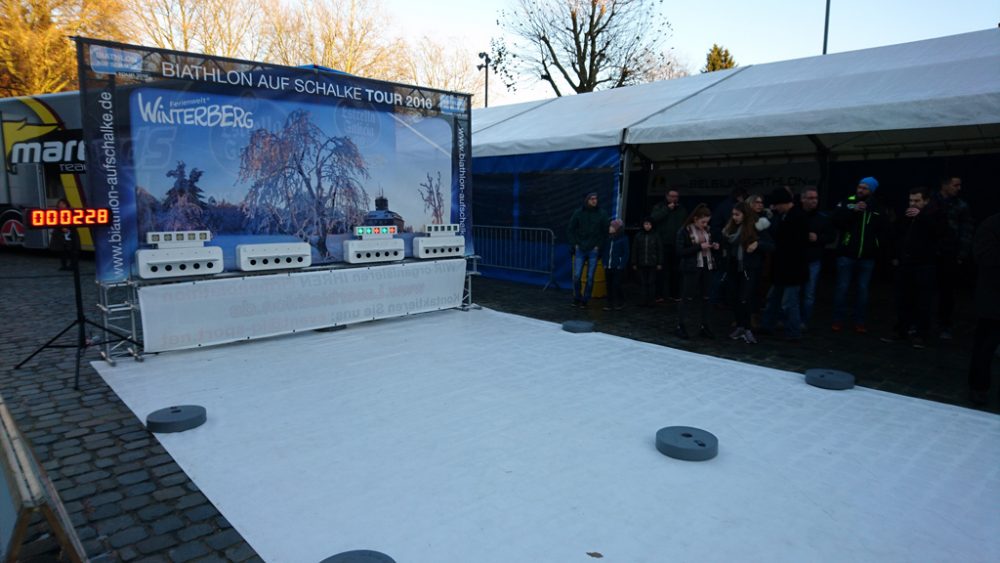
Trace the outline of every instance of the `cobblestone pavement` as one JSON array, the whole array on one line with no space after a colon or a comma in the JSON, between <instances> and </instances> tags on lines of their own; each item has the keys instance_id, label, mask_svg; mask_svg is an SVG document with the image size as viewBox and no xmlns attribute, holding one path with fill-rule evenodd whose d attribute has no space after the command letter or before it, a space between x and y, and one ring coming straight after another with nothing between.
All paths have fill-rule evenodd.
<instances>
[{"instance_id":1,"label":"cobblestone pavement","mask_svg":"<svg viewBox=\"0 0 1000 563\"><path fill-rule=\"evenodd\" d=\"M96 350L88 350L81 371L80 391L73 389L75 349L46 349L20 369L11 369L75 319L73 280L71 273L58 271L59 259L48 255L0 251L0 318L5 329L0 344L0 390L23 435L31 442L33 451L55 485L91 561L185 562L261 561L255 552L220 514L138 419L88 364L98 357ZM22 561L51 561L59 550L47 527L36 525L31 529L21 556ZM83 288L86 316L99 322L93 261L81 261ZM76 327L58 342L76 344Z\"/></svg>"},{"instance_id":2,"label":"cobblestone pavement","mask_svg":"<svg viewBox=\"0 0 1000 563\"><path fill-rule=\"evenodd\" d=\"M46 254L0 251L0 318L6 331L0 341L0 392L41 463L53 481L90 558L94 561L260 561L259 557L191 481L142 424L87 363L97 358L96 350L88 350L82 370L80 391L73 390L74 350L46 349L18 371L12 368L75 319L72 274L58 271L58 259ZM646 309L631 304L622 311L604 312L598 299L586 310L571 308L569 292L482 278L474 279L473 301L498 310L556 322L574 319L591 320L603 332L755 364L800 372L811 367L837 368L854 373L860 385L967 407L965 381L972 326L969 319L956 327L954 341L934 341L925 351L878 341L891 325L887 289L875 285L870 334L831 333L823 322L797 345L766 338L753 347L724 339L729 314L718 310L714 326L720 339L681 341L670 335L675 322L675 304ZM53 538L40 526L34 526L22 553L24 561L48 561L56 551ZM85 314L98 321L96 288L92 281L83 283ZM94 262L85 260L81 267L84 280L93 280ZM983 410L1000 413L996 392ZM972 306L966 295L960 309L968 315ZM59 342L74 344L75 329ZM828 313L820 307L817 318L828 319Z\"/></svg>"}]
</instances>

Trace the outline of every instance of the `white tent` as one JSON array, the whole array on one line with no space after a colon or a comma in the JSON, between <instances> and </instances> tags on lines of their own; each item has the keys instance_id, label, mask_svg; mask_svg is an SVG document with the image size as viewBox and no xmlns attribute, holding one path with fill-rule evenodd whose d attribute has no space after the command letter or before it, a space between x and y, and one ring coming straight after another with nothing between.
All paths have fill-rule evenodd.
<instances>
[{"instance_id":1,"label":"white tent","mask_svg":"<svg viewBox=\"0 0 1000 563\"><path fill-rule=\"evenodd\" d=\"M1000 28L883 47L738 68L638 86L531 103L480 109L473 111L473 157L507 156L624 145L637 148L645 157L657 161L691 158L727 158L743 156L814 154L820 151L844 155L887 156L945 150L1000 152Z\"/></svg>"}]
</instances>

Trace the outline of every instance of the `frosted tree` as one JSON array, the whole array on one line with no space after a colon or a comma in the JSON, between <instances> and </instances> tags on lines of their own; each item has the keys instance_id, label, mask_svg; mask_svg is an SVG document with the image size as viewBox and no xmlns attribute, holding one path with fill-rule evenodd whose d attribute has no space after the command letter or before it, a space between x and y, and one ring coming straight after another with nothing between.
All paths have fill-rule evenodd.
<instances>
[{"instance_id":1,"label":"frosted tree","mask_svg":"<svg viewBox=\"0 0 1000 563\"><path fill-rule=\"evenodd\" d=\"M187 203L194 204L204 209L207 206L203 200L203 191L197 184L204 172L194 167L188 175L186 172L186 164L182 161L178 161L177 165L174 169L167 172L165 176L175 178L174 184L167 193L164 202L164 207L168 209L172 208L178 202L183 200Z\"/></svg>"},{"instance_id":2,"label":"frosted tree","mask_svg":"<svg viewBox=\"0 0 1000 563\"><path fill-rule=\"evenodd\" d=\"M309 111L297 110L290 114L281 128L275 131L260 129L254 131L247 146L241 152L240 181L248 181L251 185L243 204L248 232L289 234L311 243L324 257L329 255L326 245L326 235L347 232L354 224L361 224L370 204L370 199L361 182L370 177L364 158L351 138L329 136L313 123Z\"/></svg>"},{"instance_id":3,"label":"frosted tree","mask_svg":"<svg viewBox=\"0 0 1000 563\"><path fill-rule=\"evenodd\" d=\"M441 191L441 173L439 171L435 180L429 172L427 175L427 182L418 184L424 189L417 188L424 203L424 207L425 211L430 211L432 215L432 221L435 225L444 223L445 203L444 197Z\"/></svg>"}]
</instances>

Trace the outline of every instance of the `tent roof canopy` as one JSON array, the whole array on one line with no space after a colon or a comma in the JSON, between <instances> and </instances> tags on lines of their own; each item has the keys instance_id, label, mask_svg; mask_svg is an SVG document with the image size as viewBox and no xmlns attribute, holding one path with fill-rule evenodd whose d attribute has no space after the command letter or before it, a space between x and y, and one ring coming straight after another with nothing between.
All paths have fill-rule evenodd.
<instances>
[{"instance_id":1,"label":"tent roof canopy","mask_svg":"<svg viewBox=\"0 0 1000 563\"><path fill-rule=\"evenodd\" d=\"M653 160L757 154L804 154L824 150L842 154L875 152L888 153L956 147L977 148L1000 146L1000 28L883 47L738 68L624 88L534 102L473 110L473 153L475 157L513 155L629 144Z\"/></svg>"}]
</instances>

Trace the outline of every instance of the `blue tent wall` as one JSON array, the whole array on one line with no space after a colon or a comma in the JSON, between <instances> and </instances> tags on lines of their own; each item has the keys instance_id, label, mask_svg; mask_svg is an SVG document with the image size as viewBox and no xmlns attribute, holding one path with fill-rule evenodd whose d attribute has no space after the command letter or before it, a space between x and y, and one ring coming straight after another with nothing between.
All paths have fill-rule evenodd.
<instances>
[{"instance_id":1,"label":"blue tent wall","mask_svg":"<svg viewBox=\"0 0 1000 563\"><path fill-rule=\"evenodd\" d=\"M567 241L566 232L571 214L584 203L585 194L597 191L601 208L611 217L616 217L621 170L621 154L618 147L601 148L507 156L473 158L472 166L475 195L473 199L473 215L476 225L530 228L548 228L554 232L556 241L555 278L560 287L567 288L571 285L570 251ZM547 276L515 271L482 267L483 273L488 276L541 285L546 284ZM476 242L476 248L485 248Z\"/></svg>"}]
</instances>

